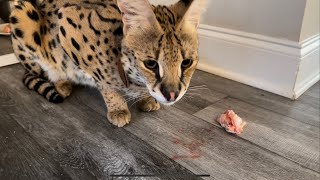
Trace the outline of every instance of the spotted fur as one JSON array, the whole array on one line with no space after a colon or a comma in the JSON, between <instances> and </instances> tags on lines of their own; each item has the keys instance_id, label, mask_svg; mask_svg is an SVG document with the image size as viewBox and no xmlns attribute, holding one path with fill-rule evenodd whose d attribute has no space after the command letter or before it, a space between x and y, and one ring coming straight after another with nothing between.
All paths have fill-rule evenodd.
<instances>
[{"instance_id":1,"label":"spotted fur","mask_svg":"<svg viewBox=\"0 0 320 180\"><path fill-rule=\"evenodd\" d=\"M71 84L82 84L97 87L100 91L106 103L108 110L107 116L110 122L120 127L130 122L131 115L124 97L137 98L141 100L138 104L143 111L152 111L160 108L159 102L163 104L170 105L176 102L183 96L187 89L198 60L198 39L196 30L199 22L201 9L203 5L203 0L182 0L170 6L151 6L147 0L63 0L55 1L44 1L37 6L21 0L11 13L12 40L15 54L25 68L26 72L23 81L28 88L34 90L45 97L51 102L58 103L71 94ZM118 68L119 61L127 76L129 87L124 83Z\"/></svg>"}]
</instances>

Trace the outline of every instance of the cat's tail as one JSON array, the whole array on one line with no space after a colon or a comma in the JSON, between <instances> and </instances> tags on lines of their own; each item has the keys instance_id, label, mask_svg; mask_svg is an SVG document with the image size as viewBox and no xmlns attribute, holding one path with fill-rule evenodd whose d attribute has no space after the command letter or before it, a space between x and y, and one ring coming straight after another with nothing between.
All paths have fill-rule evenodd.
<instances>
[{"instance_id":1,"label":"cat's tail","mask_svg":"<svg viewBox=\"0 0 320 180\"><path fill-rule=\"evenodd\" d=\"M36 75L31 72L26 71L26 72L23 77L23 83L31 90L33 90L37 92L44 97L50 102L55 103L59 103L63 102L64 98L56 91L55 86L54 84L45 79L38 75Z\"/></svg>"}]
</instances>

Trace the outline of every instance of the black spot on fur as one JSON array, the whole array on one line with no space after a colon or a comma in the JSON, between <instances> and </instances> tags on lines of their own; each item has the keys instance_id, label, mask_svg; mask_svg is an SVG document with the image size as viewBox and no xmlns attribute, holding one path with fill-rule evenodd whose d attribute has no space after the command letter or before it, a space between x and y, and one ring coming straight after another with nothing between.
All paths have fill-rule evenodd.
<instances>
[{"instance_id":1,"label":"black spot on fur","mask_svg":"<svg viewBox=\"0 0 320 180\"><path fill-rule=\"evenodd\" d=\"M95 72L93 72L96 78L100 81L101 81L101 79L99 75Z\"/></svg>"},{"instance_id":2,"label":"black spot on fur","mask_svg":"<svg viewBox=\"0 0 320 180\"><path fill-rule=\"evenodd\" d=\"M16 17L12 16L11 18L10 16L10 22L11 24L15 24L18 23L18 19Z\"/></svg>"},{"instance_id":3,"label":"black spot on fur","mask_svg":"<svg viewBox=\"0 0 320 180\"><path fill-rule=\"evenodd\" d=\"M38 21L39 20L39 16L37 12L34 10L30 11L27 12L28 17L34 21Z\"/></svg>"},{"instance_id":4,"label":"black spot on fur","mask_svg":"<svg viewBox=\"0 0 320 180\"><path fill-rule=\"evenodd\" d=\"M38 32L34 32L33 34L33 38L36 44L40 46L41 46L41 40L40 36Z\"/></svg>"},{"instance_id":5,"label":"black spot on fur","mask_svg":"<svg viewBox=\"0 0 320 180\"><path fill-rule=\"evenodd\" d=\"M58 43L59 45L60 43L60 39L58 34L56 35L56 39Z\"/></svg>"},{"instance_id":6,"label":"black spot on fur","mask_svg":"<svg viewBox=\"0 0 320 180\"><path fill-rule=\"evenodd\" d=\"M88 65L85 60L85 59L82 58L82 62L85 66L89 66Z\"/></svg>"},{"instance_id":7,"label":"black spot on fur","mask_svg":"<svg viewBox=\"0 0 320 180\"><path fill-rule=\"evenodd\" d=\"M56 43L54 39L52 39L51 44L53 48L56 48L56 46L57 48Z\"/></svg>"},{"instance_id":8,"label":"black spot on fur","mask_svg":"<svg viewBox=\"0 0 320 180\"><path fill-rule=\"evenodd\" d=\"M71 20L73 19L67 18L68 23L74 27L75 28L78 26Z\"/></svg>"},{"instance_id":9,"label":"black spot on fur","mask_svg":"<svg viewBox=\"0 0 320 180\"><path fill-rule=\"evenodd\" d=\"M41 35L45 35L47 32L47 27L45 26L40 26L40 33Z\"/></svg>"},{"instance_id":10,"label":"black spot on fur","mask_svg":"<svg viewBox=\"0 0 320 180\"><path fill-rule=\"evenodd\" d=\"M108 38L105 38L104 41L105 44L108 44L109 40Z\"/></svg>"},{"instance_id":11,"label":"black spot on fur","mask_svg":"<svg viewBox=\"0 0 320 180\"><path fill-rule=\"evenodd\" d=\"M82 12L79 17L81 21L84 17L84 14Z\"/></svg>"},{"instance_id":12,"label":"black spot on fur","mask_svg":"<svg viewBox=\"0 0 320 180\"><path fill-rule=\"evenodd\" d=\"M60 26L60 30L63 36L65 37L66 36L66 32L63 26Z\"/></svg>"},{"instance_id":13,"label":"black spot on fur","mask_svg":"<svg viewBox=\"0 0 320 180\"><path fill-rule=\"evenodd\" d=\"M104 79L106 78L102 75L102 74L100 69L97 68L97 71L101 78Z\"/></svg>"},{"instance_id":14,"label":"black spot on fur","mask_svg":"<svg viewBox=\"0 0 320 180\"><path fill-rule=\"evenodd\" d=\"M79 66L79 61L76 55L72 52L71 51L72 55L72 56L77 66L78 64Z\"/></svg>"},{"instance_id":15,"label":"black spot on fur","mask_svg":"<svg viewBox=\"0 0 320 180\"><path fill-rule=\"evenodd\" d=\"M24 52L25 51L19 44L18 47L19 50Z\"/></svg>"},{"instance_id":16,"label":"black spot on fur","mask_svg":"<svg viewBox=\"0 0 320 180\"><path fill-rule=\"evenodd\" d=\"M88 55L88 60L91 61L92 61L93 58L92 55Z\"/></svg>"},{"instance_id":17,"label":"black spot on fur","mask_svg":"<svg viewBox=\"0 0 320 180\"><path fill-rule=\"evenodd\" d=\"M58 63L57 62L53 55L51 55L51 59L52 59L54 63Z\"/></svg>"},{"instance_id":18,"label":"black spot on fur","mask_svg":"<svg viewBox=\"0 0 320 180\"><path fill-rule=\"evenodd\" d=\"M88 41L87 37L84 35L83 34L83 39L86 44Z\"/></svg>"},{"instance_id":19,"label":"black spot on fur","mask_svg":"<svg viewBox=\"0 0 320 180\"><path fill-rule=\"evenodd\" d=\"M30 45L26 44L26 46L30 51L35 52L36 51L35 48L34 48Z\"/></svg>"},{"instance_id":20,"label":"black spot on fur","mask_svg":"<svg viewBox=\"0 0 320 180\"><path fill-rule=\"evenodd\" d=\"M95 51L95 47L92 45L90 45L91 50L94 51Z\"/></svg>"},{"instance_id":21,"label":"black spot on fur","mask_svg":"<svg viewBox=\"0 0 320 180\"><path fill-rule=\"evenodd\" d=\"M31 66L28 64L26 63L24 64L27 69L30 70L31 70Z\"/></svg>"},{"instance_id":22,"label":"black spot on fur","mask_svg":"<svg viewBox=\"0 0 320 180\"><path fill-rule=\"evenodd\" d=\"M51 24L50 25L51 30L52 29L56 27L56 25L57 24L53 23Z\"/></svg>"},{"instance_id":23,"label":"black spot on fur","mask_svg":"<svg viewBox=\"0 0 320 180\"><path fill-rule=\"evenodd\" d=\"M72 45L79 51L80 49L80 47L77 41L73 38L71 38Z\"/></svg>"},{"instance_id":24,"label":"black spot on fur","mask_svg":"<svg viewBox=\"0 0 320 180\"><path fill-rule=\"evenodd\" d=\"M14 32L17 37L22 38L23 38L24 34L23 31L18 28L15 28Z\"/></svg>"},{"instance_id":25,"label":"black spot on fur","mask_svg":"<svg viewBox=\"0 0 320 180\"><path fill-rule=\"evenodd\" d=\"M58 14L58 18L61 19L62 19L63 15L60 11Z\"/></svg>"},{"instance_id":26,"label":"black spot on fur","mask_svg":"<svg viewBox=\"0 0 320 180\"><path fill-rule=\"evenodd\" d=\"M24 55L19 55L19 59L23 61L27 60L26 59Z\"/></svg>"}]
</instances>

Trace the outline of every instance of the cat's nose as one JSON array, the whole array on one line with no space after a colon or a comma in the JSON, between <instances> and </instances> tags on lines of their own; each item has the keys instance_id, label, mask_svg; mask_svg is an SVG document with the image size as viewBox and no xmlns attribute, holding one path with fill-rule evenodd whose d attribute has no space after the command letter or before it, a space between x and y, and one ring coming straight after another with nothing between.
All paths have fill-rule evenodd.
<instances>
[{"instance_id":1,"label":"cat's nose","mask_svg":"<svg viewBox=\"0 0 320 180\"><path fill-rule=\"evenodd\" d=\"M179 91L174 91L173 88L166 88L163 84L160 88L160 90L163 95L166 99L166 100L171 102L175 101L179 94Z\"/></svg>"},{"instance_id":2,"label":"cat's nose","mask_svg":"<svg viewBox=\"0 0 320 180\"><path fill-rule=\"evenodd\" d=\"M170 94L170 101L174 101L176 98L175 97L175 93L173 92L168 93Z\"/></svg>"}]
</instances>

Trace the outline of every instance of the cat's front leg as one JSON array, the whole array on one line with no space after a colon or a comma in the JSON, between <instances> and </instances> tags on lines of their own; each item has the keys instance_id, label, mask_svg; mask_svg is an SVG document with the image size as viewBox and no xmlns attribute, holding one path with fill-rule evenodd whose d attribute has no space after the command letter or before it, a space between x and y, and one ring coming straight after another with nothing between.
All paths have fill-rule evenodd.
<instances>
[{"instance_id":1,"label":"cat's front leg","mask_svg":"<svg viewBox=\"0 0 320 180\"><path fill-rule=\"evenodd\" d=\"M127 102L126 101L122 96L120 93L115 90L111 89L104 89L100 91L102 95L106 104L108 110L107 115L108 120L114 125L120 127L122 127L130 122L131 118L131 114L128 108Z\"/></svg>"},{"instance_id":2,"label":"cat's front leg","mask_svg":"<svg viewBox=\"0 0 320 180\"><path fill-rule=\"evenodd\" d=\"M139 101L138 104L139 109L145 112L149 112L159 110L160 108L160 103L154 98L150 96L148 97L147 97Z\"/></svg>"}]
</instances>

